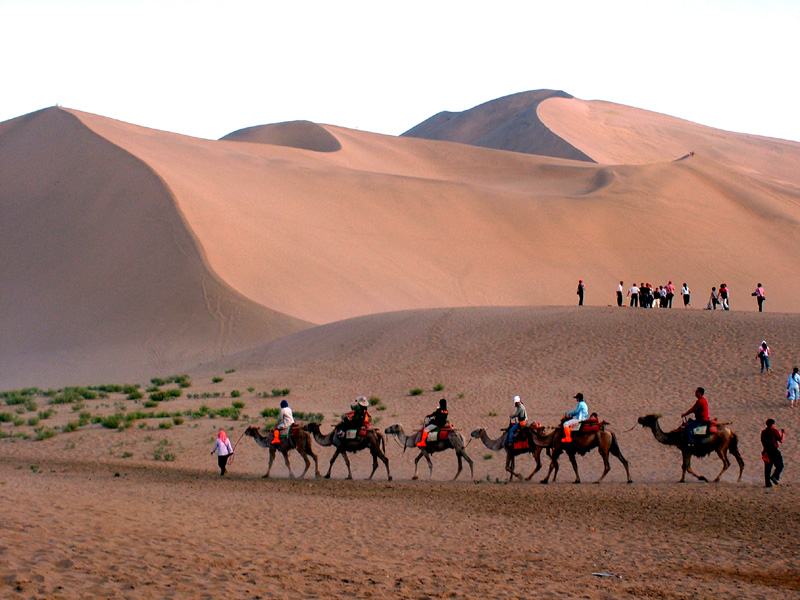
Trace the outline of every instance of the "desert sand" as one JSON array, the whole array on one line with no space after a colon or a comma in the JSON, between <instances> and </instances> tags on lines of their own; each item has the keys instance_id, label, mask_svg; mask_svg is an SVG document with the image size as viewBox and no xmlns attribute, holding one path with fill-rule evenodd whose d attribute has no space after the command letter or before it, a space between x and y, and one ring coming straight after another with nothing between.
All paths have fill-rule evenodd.
<instances>
[{"instance_id":1,"label":"desert sand","mask_svg":"<svg viewBox=\"0 0 800 600\"><path fill-rule=\"evenodd\" d=\"M0 494L4 507L0 563L0 598L588 598L800 598L798 479L800 408L788 408L786 376L800 361L800 311L797 304L800 144L726 132L633 108L542 91L500 99L460 114L442 112L397 138L302 121L246 128L214 141L153 130L72 109L50 108L0 124L0 307L0 391L36 386L37 390L0 400ZM293 480L279 456L266 480L268 452L242 434L249 424L268 434L278 402L285 397L301 421L319 417L325 433L360 394L372 398L373 427L415 429L443 396L472 462L457 478L454 452L439 454L413 482L415 452L385 440L392 479L363 452L352 457L353 482L340 459L329 478ZM550 464L527 481L508 482L503 457L469 435L479 427L498 438L520 394L532 420L555 427L579 391L608 424L631 467L632 484L615 457L601 485L602 461L596 452L578 458L580 485L564 456L555 482L540 484ZM745 464L740 482L736 461L717 484L681 478L680 455L637 424L637 417L658 412L664 429L676 428L698 385L705 387L713 416L731 424ZM616 282L689 283L693 307L651 310L615 307ZM779 486L764 489L759 434L769 416L788 432L783 448L786 470ZM58 404L57 388L136 384L141 399L116 390ZM224 478L209 453L221 427L236 446L235 460ZM732 289L731 311L703 311L711 287L725 281ZM755 349L763 339L772 347L772 373L760 374ZM721 471L718 457L694 459L693 468L710 480ZM766 313L758 313L751 294L758 281L766 285ZM578 278L587 284L586 307L575 307ZM333 449L314 445L324 475ZM526 477L535 468L531 457L521 457L516 466ZM291 452L291 469L299 476L303 461ZM151 395L173 391L179 396L156 401Z\"/></svg>"},{"instance_id":2,"label":"desert sand","mask_svg":"<svg viewBox=\"0 0 800 600\"><path fill-rule=\"evenodd\" d=\"M0 488L7 506L0 578L7 597L50 598L210 598L218 594L257 598L428 598L468 596L570 598L790 598L800 593L800 557L792 533L800 524L797 475L800 408L790 411L784 398L786 375L800 354L798 315L590 307L497 308L404 311L358 318L303 331L193 371L187 394L219 392L223 397L198 400L184 396L149 410L175 412L244 403L239 419L190 418L165 430L156 425L170 418L142 420L121 431L94 424L38 442L14 437L1 440ZM512 413L512 395L521 394L531 418L553 426L574 405L573 394L583 390L590 406L609 422L631 467L632 484L626 484L623 468L612 456L609 476L596 486L603 465L597 453L577 458L582 482L576 486L568 460L562 458L557 482L541 486L542 471L530 481L507 484L501 456L473 441L466 448L475 465L457 480L454 453L434 455L432 476L423 464L419 481L411 482L414 454L387 440L392 482L381 465L370 482L371 460L365 452L351 457L355 481L348 481L342 460L333 466L331 479L293 480L279 457L266 481L267 452L242 434L247 424L268 427L260 412L281 400L259 394L277 388L292 389L287 397L294 410L325 415L321 427L326 433L358 393L378 397L384 410L371 409L378 429L401 422L409 431L446 396L453 423L468 440L471 431L482 426L495 438ZM636 416L660 411L665 429L677 425L697 385L705 385L713 416L733 423L746 467L739 483L735 463L716 485L689 478L681 485L679 451L657 444L651 433L636 425ZM790 432L782 449L787 466L781 486L764 490L758 433L769 415ZM236 447L236 459L224 479L209 454L217 429L224 428ZM143 409L141 403L113 394L110 398L86 401L83 410L100 415ZM754 348L765 337L773 347L772 375L760 375ZM55 429L76 418L70 405L58 405L46 425ZM716 456L693 461L697 472L713 479L721 467ZM322 474L326 473L333 449L315 446ZM32 428L5 423L3 432L33 434ZM534 468L529 456L517 463L525 476ZM291 469L299 476L303 462L292 452ZM165 447L175 457L169 461L154 458Z\"/></svg>"}]
</instances>

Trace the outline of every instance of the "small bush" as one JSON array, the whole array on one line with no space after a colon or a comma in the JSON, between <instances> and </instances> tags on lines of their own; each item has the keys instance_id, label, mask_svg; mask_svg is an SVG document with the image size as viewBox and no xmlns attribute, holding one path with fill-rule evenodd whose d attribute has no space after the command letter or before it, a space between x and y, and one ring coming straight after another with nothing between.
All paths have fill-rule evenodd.
<instances>
[{"instance_id":1,"label":"small bush","mask_svg":"<svg viewBox=\"0 0 800 600\"><path fill-rule=\"evenodd\" d=\"M80 426L79 422L77 421L70 421L62 427L62 431L66 433L67 432L72 432L77 430Z\"/></svg>"},{"instance_id":2,"label":"small bush","mask_svg":"<svg viewBox=\"0 0 800 600\"><path fill-rule=\"evenodd\" d=\"M183 418L178 416L174 416L173 419L173 423L176 425L180 425L184 423L184 419Z\"/></svg>"},{"instance_id":3,"label":"small bush","mask_svg":"<svg viewBox=\"0 0 800 600\"><path fill-rule=\"evenodd\" d=\"M288 388L274 388L272 391L272 397L288 396L291 392L292 391Z\"/></svg>"},{"instance_id":4,"label":"small bush","mask_svg":"<svg viewBox=\"0 0 800 600\"><path fill-rule=\"evenodd\" d=\"M152 400L148 400L143 403L144 408L152 408L158 406L158 402Z\"/></svg>"},{"instance_id":5,"label":"small bush","mask_svg":"<svg viewBox=\"0 0 800 600\"><path fill-rule=\"evenodd\" d=\"M38 406L34 399L30 396L24 403L25 409L31 412L38 410Z\"/></svg>"},{"instance_id":6,"label":"small bush","mask_svg":"<svg viewBox=\"0 0 800 600\"><path fill-rule=\"evenodd\" d=\"M150 394L149 397L150 400L155 402L159 402L163 401L168 397L166 392L162 391L158 391Z\"/></svg>"},{"instance_id":7,"label":"small bush","mask_svg":"<svg viewBox=\"0 0 800 600\"><path fill-rule=\"evenodd\" d=\"M40 441L54 437L57 433L52 429L43 427L35 429L36 441Z\"/></svg>"},{"instance_id":8,"label":"small bush","mask_svg":"<svg viewBox=\"0 0 800 600\"><path fill-rule=\"evenodd\" d=\"M493 459L493 454L489 453L487 453L483 455L483 459L485 460L489 460Z\"/></svg>"},{"instance_id":9,"label":"small bush","mask_svg":"<svg viewBox=\"0 0 800 600\"><path fill-rule=\"evenodd\" d=\"M255 388L251 386L247 388L247 390L249 393L253 393L255 389Z\"/></svg>"},{"instance_id":10,"label":"small bush","mask_svg":"<svg viewBox=\"0 0 800 600\"><path fill-rule=\"evenodd\" d=\"M233 407L239 409L241 409L245 407L245 402L239 401L233 401L232 404Z\"/></svg>"},{"instance_id":11,"label":"small bush","mask_svg":"<svg viewBox=\"0 0 800 600\"><path fill-rule=\"evenodd\" d=\"M126 394L130 394L135 392L138 391L140 386L137 383L136 385L130 384L125 384L124 386L123 384L122 392Z\"/></svg>"},{"instance_id":12,"label":"small bush","mask_svg":"<svg viewBox=\"0 0 800 600\"><path fill-rule=\"evenodd\" d=\"M420 395L424 393L424 390L421 388L412 388L409 393L410 396L415 396Z\"/></svg>"},{"instance_id":13,"label":"small bush","mask_svg":"<svg viewBox=\"0 0 800 600\"><path fill-rule=\"evenodd\" d=\"M102 417L101 422L102 426L111 429L117 429L123 424L125 419L124 414L116 413L103 418Z\"/></svg>"},{"instance_id":14,"label":"small bush","mask_svg":"<svg viewBox=\"0 0 800 600\"><path fill-rule=\"evenodd\" d=\"M236 369L229 369L225 371L226 374L230 374L236 372Z\"/></svg>"},{"instance_id":15,"label":"small bush","mask_svg":"<svg viewBox=\"0 0 800 600\"><path fill-rule=\"evenodd\" d=\"M212 378L212 383L219 383L223 381L224 380L222 377L216 376Z\"/></svg>"},{"instance_id":16,"label":"small bush","mask_svg":"<svg viewBox=\"0 0 800 600\"><path fill-rule=\"evenodd\" d=\"M142 398L143 398L143 394L140 390L135 390L128 393L127 398L129 400L138 400Z\"/></svg>"},{"instance_id":17,"label":"small bush","mask_svg":"<svg viewBox=\"0 0 800 600\"><path fill-rule=\"evenodd\" d=\"M433 391L441 391L444 389L444 385L442 383L438 383L433 387Z\"/></svg>"},{"instance_id":18,"label":"small bush","mask_svg":"<svg viewBox=\"0 0 800 600\"><path fill-rule=\"evenodd\" d=\"M153 385L153 386L157 386L159 387L165 385L166 385L167 381L161 378L155 377L156 378L151 378L150 381Z\"/></svg>"},{"instance_id":19,"label":"small bush","mask_svg":"<svg viewBox=\"0 0 800 600\"><path fill-rule=\"evenodd\" d=\"M12 413L6 412L0 412L0 422L11 422L14 420L14 416Z\"/></svg>"},{"instance_id":20,"label":"small bush","mask_svg":"<svg viewBox=\"0 0 800 600\"><path fill-rule=\"evenodd\" d=\"M146 388L146 392L149 393L159 392L160 390L161 389L157 386L149 386Z\"/></svg>"},{"instance_id":21,"label":"small bush","mask_svg":"<svg viewBox=\"0 0 800 600\"><path fill-rule=\"evenodd\" d=\"M299 411L296 411L292 414L299 420L304 420L312 422L322 422L324 418L324 415L320 413L316 413Z\"/></svg>"},{"instance_id":22,"label":"small bush","mask_svg":"<svg viewBox=\"0 0 800 600\"><path fill-rule=\"evenodd\" d=\"M40 420L38 417L30 417L27 421L27 425L34 427L38 425Z\"/></svg>"},{"instance_id":23,"label":"small bush","mask_svg":"<svg viewBox=\"0 0 800 600\"><path fill-rule=\"evenodd\" d=\"M270 407L265 409L260 412L261 416L265 418L276 418L279 414L279 409Z\"/></svg>"},{"instance_id":24,"label":"small bush","mask_svg":"<svg viewBox=\"0 0 800 600\"><path fill-rule=\"evenodd\" d=\"M91 422L91 414L88 412L81 412L79 415L79 419L78 423L80 427L87 425Z\"/></svg>"},{"instance_id":25,"label":"small bush","mask_svg":"<svg viewBox=\"0 0 800 600\"><path fill-rule=\"evenodd\" d=\"M368 401L371 406L375 406L380 404L381 403L381 399L380 398L375 396L371 396Z\"/></svg>"},{"instance_id":26,"label":"small bush","mask_svg":"<svg viewBox=\"0 0 800 600\"><path fill-rule=\"evenodd\" d=\"M231 395L232 398L237 398L241 396L241 392L238 390L232 390L230 395Z\"/></svg>"},{"instance_id":27,"label":"small bush","mask_svg":"<svg viewBox=\"0 0 800 600\"><path fill-rule=\"evenodd\" d=\"M183 393L181 389L171 389L166 391L166 395L168 399L181 397L182 393Z\"/></svg>"},{"instance_id":28,"label":"small bush","mask_svg":"<svg viewBox=\"0 0 800 600\"><path fill-rule=\"evenodd\" d=\"M160 429L170 429L173 425L173 423L169 421L160 421L158 425Z\"/></svg>"},{"instance_id":29,"label":"small bush","mask_svg":"<svg viewBox=\"0 0 800 600\"><path fill-rule=\"evenodd\" d=\"M158 444L154 452L154 460L174 461L176 457L175 454L168 451L170 444L169 440L163 438Z\"/></svg>"},{"instance_id":30,"label":"small bush","mask_svg":"<svg viewBox=\"0 0 800 600\"><path fill-rule=\"evenodd\" d=\"M133 457L133 453L128 451L124 451L121 457L124 459L124 458L128 458Z\"/></svg>"}]
</instances>

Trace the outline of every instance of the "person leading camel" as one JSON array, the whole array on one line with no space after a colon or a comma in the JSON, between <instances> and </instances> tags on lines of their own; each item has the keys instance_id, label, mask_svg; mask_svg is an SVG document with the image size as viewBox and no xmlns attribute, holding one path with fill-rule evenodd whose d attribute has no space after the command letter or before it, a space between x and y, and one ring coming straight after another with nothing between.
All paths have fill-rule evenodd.
<instances>
[{"instance_id":1,"label":"person leading camel","mask_svg":"<svg viewBox=\"0 0 800 600\"><path fill-rule=\"evenodd\" d=\"M232 446L227 436L223 430L219 430L217 439L211 453L212 456L216 451L218 454L218 465L221 471L220 476L224 476L226 472L226 467L229 459L233 452Z\"/></svg>"},{"instance_id":2,"label":"person leading camel","mask_svg":"<svg viewBox=\"0 0 800 600\"><path fill-rule=\"evenodd\" d=\"M509 430L507 441L508 445L512 444L515 433L520 427L524 427L527 423L527 416L525 407L521 400L519 395L513 397L515 412L509 417L513 423Z\"/></svg>"},{"instance_id":3,"label":"person leading camel","mask_svg":"<svg viewBox=\"0 0 800 600\"><path fill-rule=\"evenodd\" d=\"M685 419L689 414L693 414L694 418L686 423L687 438L690 445L694 444L693 432L696 427L710 423L710 417L708 401L704 396L705 388L699 387L695 390L696 402L686 411L680 416Z\"/></svg>"},{"instance_id":4,"label":"person leading camel","mask_svg":"<svg viewBox=\"0 0 800 600\"><path fill-rule=\"evenodd\" d=\"M290 429L294 421L292 411L286 399L283 399L280 404L281 409L278 418L278 422L274 431L274 435L271 444L280 444L280 432Z\"/></svg>"},{"instance_id":5,"label":"person leading camel","mask_svg":"<svg viewBox=\"0 0 800 600\"><path fill-rule=\"evenodd\" d=\"M587 419L589 414L587 404L582 393L578 393L573 397L578 400L576 408L572 411L568 412L566 416L571 418L563 423L564 431L564 438L563 440L566 444L572 442L571 431L571 427L578 424L582 421Z\"/></svg>"},{"instance_id":6,"label":"person leading camel","mask_svg":"<svg viewBox=\"0 0 800 600\"><path fill-rule=\"evenodd\" d=\"M425 417L425 425L423 428L420 439L416 446L423 448L426 446L427 437L432 430L443 427L447 424L448 419L447 402L443 397L439 402L439 407L432 413Z\"/></svg>"}]
</instances>

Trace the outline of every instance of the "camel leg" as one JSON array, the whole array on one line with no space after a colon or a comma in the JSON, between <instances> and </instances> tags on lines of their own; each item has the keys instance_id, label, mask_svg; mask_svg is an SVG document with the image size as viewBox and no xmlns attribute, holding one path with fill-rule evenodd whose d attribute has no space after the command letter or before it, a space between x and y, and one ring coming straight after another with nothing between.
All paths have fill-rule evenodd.
<instances>
[{"instance_id":1,"label":"camel leg","mask_svg":"<svg viewBox=\"0 0 800 600\"><path fill-rule=\"evenodd\" d=\"M624 457L619 449L618 445L613 444L610 451L621 463L625 469L627 477L627 483L632 483L632 479L630 475L629 467L629 463Z\"/></svg>"},{"instance_id":2,"label":"camel leg","mask_svg":"<svg viewBox=\"0 0 800 600\"><path fill-rule=\"evenodd\" d=\"M423 455L423 454L422 450L419 455L417 457L414 462L415 468L414 475L412 476L412 480L417 480L418 478L418 464Z\"/></svg>"},{"instance_id":3,"label":"camel leg","mask_svg":"<svg viewBox=\"0 0 800 600\"><path fill-rule=\"evenodd\" d=\"M351 470L351 465L346 451L344 451L341 453L347 467L348 471L348 475L346 479L348 480L352 480L353 478Z\"/></svg>"},{"instance_id":4,"label":"camel leg","mask_svg":"<svg viewBox=\"0 0 800 600\"><path fill-rule=\"evenodd\" d=\"M741 480L742 475L744 467L744 462L739 452L737 447L732 446L730 449L731 454L735 457L739 466L739 474L737 480L737 482Z\"/></svg>"},{"instance_id":5,"label":"camel leg","mask_svg":"<svg viewBox=\"0 0 800 600\"><path fill-rule=\"evenodd\" d=\"M463 467L462 455L461 452L456 451L458 467L457 472L453 479L454 482L458 477L462 471Z\"/></svg>"},{"instance_id":6,"label":"camel leg","mask_svg":"<svg viewBox=\"0 0 800 600\"><path fill-rule=\"evenodd\" d=\"M511 482L514 476L518 477L521 481L522 476L515 472L515 455L511 452L507 450L506 457L506 465L505 470L509 473L509 477L508 481Z\"/></svg>"},{"instance_id":7,"label":"camel leg","mask_svg":"<svg viewBox=\"0 0 800 600\"><path fill-rule=\"evenodd\" d=\"M295 477L292 471L289 460L288 455L288 450L282 450L282 454L286 465L290 475L290 478L294 479Z\"/></svg>"},{"instance_id":8,"label":"camel leg","mask_svg":"<svg viewBox=\"0 0 800 600\"><path fill-rule=\"evenodd\" d=\"M332 466L337 458L341 453L341 452L339 448L337 448L330 462L328 471L324 477L324 478L329 479L331 475Z\"/></svg>"},{"instance_id":9,"label":"camel leg","mask_svg":"<svg viewBox=\"0 0 800 600\"><path fill-rule=\"evenodd\" d=\"M576 458L576 453L567 453L574 470L576 478L573 483L577 484L581 483L579 475L577 463Z\"/></svg>"},{"instance_id":10,"label":"camel leg","mask_svg":"<svg viewBox=\"0 0 800 600\"><path fill-rule=\"evenodd\" d=\"M474 480L474 465L472 459L467 455L465 451L464 450L463 455L464 459L467 461L470 467L470 478Z\"/></svg>"},{"instance_id":11,"label":"camel leg","mask_svg":"<svg viewBox=\"0 0 800 600\"><path fill-rule=\"evenodd\" d=\"M378 458L384 463L387 473L387 477L388 481L392 481L392 477L390 473L388 456L387 457L382 450L378 450Z\"/></svg>"},{"instance_id":12,"label":"camel leg","mask_svg":"<svg viewBox=\"0 0 800 600\"><path fill-rule=\"evenodd\" d=\"M373 461L373 468L368 480L371 480L378 466L378 461L376 451L372 448L371 453Z\"/></svg>"},{"instance_id":13,"label":"camel leg","mask_svg":"<svg viewBox=\"0 0 800 600\"><path fill-rule=\"evenodd\" d=\"M597 484L601 483L604 478L610 470L609 457L609 450L603 451L602 448L600 452L602 457L604 465L604 470L600 477L595 483Z\"/></svg>"},{"instance_id":14,"label":"camel leg","mask_svg":"<svg viewBox=\"0 0 800 600\"><path fill-rule=\"evenodd\" d=\"M529 481L541 468L541 460L540 456L541 452L541 447L536 447L533 453L534 460L536 465L534 470L525 478L525 481Z\"/></svg>"},{"instance_id":15,"label":"camel leg","mask_svg":"<svg viewBox=\"0 0 800 600\"><path fill-rule=\"evenodd\" d=\"M685 481L685 474L688 472L696 478L701 481L707 481L706 477L696 474L691 468L690 462L691 460L691 454L686 451L683 455L682 476L679 482L682 483Z\"/></svg>"},{"instance_id":16,"label":"camel leg","mask_svg":"<svg viewBox=\"0 0 800 600\"><path fill-rule=\"evenodd\" d=\"M727 456L727 453L718 448L716 451L717 454L722 461L723 465L722 469L714 480L715 483L720 481L720 479L723 474L730 466L730 461Z\"/></svg>"},{"instance_id":17,"label":"camel leg","mask_svg":"<svg viewBox=\"0 0 800 600\"><path fill-rule=\"evenodd\" d=\"M428 464L429 468L429 479L432 479L432 475L433 467L432 462L430 456L430 455L426 450L425 454L425 458Z\"/></svg>"},{"instance_id":18,"label":"camel leg","mask_svg":"<svg viewBox=\"0 0 800 600\"><path fill-rule=\"evenodd\" d=\"M560 455L560 451L558 452L554 452L551 456L551 461L548 472L546 476L540 483L544 484L548 484L551 473L554 473L553 478L554 483L559 468L558 461L558 456Z\"/></svg>"},{"instance_id":19,"label":"camel leg","mask_svg":"<svg viewBox=\"0 0 800 600\"><path fill-rule=\"evenodd\" d=\"M311 464L307 454L305 450L301 451L303 452L299 451L305 463L305 468L300 477L300 478L304 478Z\"/></svg>"},{"instance_id":20,"label":"camel leg","mask_svg":"<svg viewBox=\"0 0 800 600\"><path fill-rule=\"evenodd\" d=\"M267 473L262 477L264 478L269 478L276 452L274 448L271 447L269 450L269 460Z\"/></svg>"}]
</instances>

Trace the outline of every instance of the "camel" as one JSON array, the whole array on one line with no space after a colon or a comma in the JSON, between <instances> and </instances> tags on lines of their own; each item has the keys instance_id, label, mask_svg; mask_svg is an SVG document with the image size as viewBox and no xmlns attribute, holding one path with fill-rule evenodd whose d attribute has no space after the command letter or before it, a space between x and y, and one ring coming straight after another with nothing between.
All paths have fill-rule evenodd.
<instances>
[{"instance_id":1,"label":"camel","mask_svg":"<svg viewBox=\"0 0 800 600\"><path fill-rule=\"evenodd\" d=\"M744 462L738 450L738 437L734 432L724 425L718 425L718 431L709 437L702 438L700 442L690 446L685 431L680 429L665 433L661 428L659 422L660 414L650 414L638 418L638 423L644 427L651 429L656 440L662 444L679 447L682 455L682 474L679 483L684 483L687 471L700 481L707 481L707 478L696 474L691 467L691 456L703 457L714 452L718 455L723 464L721 471L713 481L718 482L725 471L729 468L731 463L727 455L729 451L737 460L739 467L739 474L737 481L741 480L744 467Z\"/></svg>"},{"instance_id":2,"label":"camel","mask_svg":"<svg viewBox=\"0 0 800 600\"><path fill-rule=\"evenodd\" d=\"M532 443L528 448L520 449L513 449L506 446L506 442L508 434L508 429L505 429L500 437L494 440L490 438L484 428L478 428L471 433L471 438L476 438L481 440L488 449L495 451L505 449L506 453L506 458L505 469L509 474L509 482L516 476L522 481L523 476L515 471L515 460L517 456L527 453L532 453L536 464L534 471L524 480L528 481L537 472L541 469L541 464L540 455L543 447Z\"/></svg>"},{"instance_id":3,"label":"camel","mask_svg":"<svg viewBox=\"0 0 800 600\"><path fill-rule=\"evenodd\" d=\"M603 460L604 470L600 477L595 483L600 484L610 470L609 454L613 454L621 462L625 469L628 483L632 483L628 463L620 451L615 433L602 429L596 432L584 433L574 432L572 443L563 443L563 435L555 435L561 432L563 428L558 428L546 436L536 431L531 432L535 444L552 448L550 467L546 476L540 483L547 484L552 472L554 483L558 472L558 458L564 451L569 458L574 470L576 478L574 483L581 483L576 460L576 454L584 455L592 450L597 448Z\"/></svg>"},{"instance_id":4,"label":"camel","mask_svg":"<svg viewBox=\"0 0 800 600\"><path fill-rule=\"evenodd\" d=\"M373 468L368 480L372 478L378 466L379 458L386 466L388 481L392 480L389 468L389 462L385 452L385 438L379 430L373 429L366 430L366 435L360 435L353 439L345 439L336 435L337 427L326 435L322 435L319 424L312 422L304 426L305 430L312 434L315 441L321 446L334 446L336 449L324 478L330 478L332 467L338 456L342 455L347 466L348 472L347 480L353 480L351 466L347 453L354 453L368 448L373 458Z\"/></svg>"},{"instance_id":5,"label":"camel","mask_svg":"<svg viewBox=\"0 0 800 600\"><path fill-rule=\"evenodd\" d=\"M305 462L305 468L300 477L303 479L310 466L309 455L313 458L315 466L315 476L320 478L320 473L318 467L318 458L312 449L311 436L305 431L299 428L292 428L291 433L291 439L286 438L281 440L280 444L272 444L272 437L266 437L261 435L258 427L249 426L243 433L253 438L259 446L269 449L269 463L267 472L263 477L268 479L277 451L280 451L283 456L291 478L294 478L288 456L289 451L296 448Z\"/></svg>"},{"instance_id":6,"label":"camel","mask_svg":"<svg viewBox=\"0 0 800 600\"><path fill-rule=\"evenodd\" d=\"M430 454L450 449L455 450L458 461L458 470L453 480L457 479L462 471L463 465L462 459L466 460L470 467L471 477L474 477L473 460L466 454L464 440L458 432L451 430L446 439L442 440L437 438L434 442L430 437L427 446L418 448L421 452L414 461L415 469L412 480L418 479L418 463L423 456L428 463L431 477L433 468ZM402 425L396 424L386 428L385 433L389 435L395 435L404 448L417 448L416 444L420 438L419 430L410 436L404 432Z\"/></svg>"}]
</instances>

